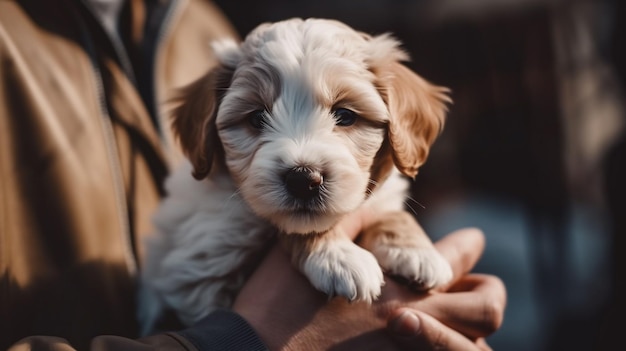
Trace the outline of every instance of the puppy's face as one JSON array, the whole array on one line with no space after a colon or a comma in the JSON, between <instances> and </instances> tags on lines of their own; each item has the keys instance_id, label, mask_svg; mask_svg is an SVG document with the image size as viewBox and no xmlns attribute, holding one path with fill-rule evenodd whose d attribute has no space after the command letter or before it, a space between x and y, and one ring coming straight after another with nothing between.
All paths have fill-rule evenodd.
<instances>
[{"instance_id":1,"label":"puppy's face","mask_svg":"<svg viewBox=\"0 0 626 351\"><path fill-rule=\"evenodd\" d=\"M426 157L430 145L442 126L446 98L442 89L431 86L398 63L405 56L397 47L397 42L386 36L369 37L335 21L294 19L278 23L262 25L252 32L241 45L223 43L215 50L223 64L189 87L181 97L181 104L175 112L174 128L178 133L185 151L194 165L197 179L206 176L215 163L224 165L240 189L240 193L254 211L286 233L325 232L344 215L360 206L377 182L382 181L394 162L407 175L414 176Z\"/></svg>"}]
</instances>

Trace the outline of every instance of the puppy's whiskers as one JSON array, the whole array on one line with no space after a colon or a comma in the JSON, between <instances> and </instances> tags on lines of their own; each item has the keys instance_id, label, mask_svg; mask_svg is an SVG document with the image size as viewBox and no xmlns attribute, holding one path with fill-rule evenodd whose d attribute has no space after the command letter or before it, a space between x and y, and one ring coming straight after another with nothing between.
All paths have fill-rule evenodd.
<instances>
[{"instance_id":1,"label":"puppy's whiskers","mask_svg":"<svg viewBox=\"0 0 626 351\"><path fill-rule=\"evenodd\" d=\"M231 200L237 196L241 193L241 188L239 187L237 187L235 191L224 201L223 207L227 208Z\"/></svg>"},{"instance_id":2,"label":"puppy's whiskers","mask_svg":"<svg viewBox=\"0 0 626 351\"><path fill-rule=\"evenodd\" d=\"M413 202L422 208L422 209L426 209L426 207L422 204L416 200L412 197L407 195L406 200L409 200Z\"/></svg>"},{"instance_id":3,"label":"puppy's whiskers","mask_svg":"<svg viewBox=\"0 0 626 351\"><path fill-rule=\"evenodd\" d=\"M422 204L416 200L412 197L411 196L407 196L404 202L408 209L410 209L413 214L417 216L417 211L413 208L409 202L410 201L413 202L419 206L423 209L426 209L426 207ZM409 201L407 201L408 199Z\"/></svg>"}]
</instances>

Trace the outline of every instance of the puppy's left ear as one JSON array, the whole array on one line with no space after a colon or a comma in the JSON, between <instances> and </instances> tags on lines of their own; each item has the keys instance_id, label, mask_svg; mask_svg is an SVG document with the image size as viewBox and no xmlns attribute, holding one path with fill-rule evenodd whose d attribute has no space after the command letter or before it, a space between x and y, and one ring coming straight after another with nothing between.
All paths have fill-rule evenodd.
<instances>
[{"instance_id":1,"label":"puppy's left ear","mask_svg":"<svg viewBox=\"0 0 626 351\"><path fill-rule=\"evenodd\" d=\"M394 164L404 174L412 178L416 176L419 168L426 160L431 146L442 130L447 112L447 104L451 102L448 89L433 85L399 62L407 59L407 55L397 47L399 43L388 36L372 37L372 45L378 46L377 53L386 52L392 55L380 56L371 62L371 69L377 77L377 83L380 93L388 108L390 116L388 135L388 140L391 148Z\"/></svg>"},{"instance_id":2,"label":"puppy's left ear","mask_svg":"<svg viewBox=\"0 0 626 351\"><path fill-rule=\"evenodd\" d=\"M241 57L241 51L239 45L233 40L228 39L212 43L213 50L219 62L217 66L195 81L180 90L178 94L172 101L177 104L172 113L172 128L179 141L183 151L193 166L193 176L199 180L205 178L209 173L217 156L223 155L222 148L217 132L215 121L221 101L230 85L235 68Z\"/></svg>"},{"instance_id":3,"label":"puppy's left ear","mask_svg":"<svg viewBox=\"0 0 626 351\"><path fill-rule=\"evenodd\" d=\"M209 174L214 162L214 156L221 154L221 145L218 138L215 120L221 100L230 82L232 75L232 70L223 66L218 66L194 82L183 88L174 100L178 105L173 111L172 128L179 141L183 151L193 166L193 177L200 180Z\"/></svg>"}]
</instances>

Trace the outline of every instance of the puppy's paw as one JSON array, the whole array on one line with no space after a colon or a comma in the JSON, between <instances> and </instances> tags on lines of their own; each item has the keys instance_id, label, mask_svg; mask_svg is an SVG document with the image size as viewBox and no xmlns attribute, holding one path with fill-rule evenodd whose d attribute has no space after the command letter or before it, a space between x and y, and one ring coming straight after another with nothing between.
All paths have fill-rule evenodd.
<instances>
[{"instance_id":1,"label":"puppy's paw","mask_svg":"<svg viewBox=\"0 0 626 351\"><path fill-rule=\"evenodd\" d=\"M383 273L375 257L369 252L349 241L334 241L326 245L323 245L310 253L303 263L302 270L314 287L330 296L342 296L351 301L364 301L369 303L378 298L381 292L381 287L384 283Z\"/></svg>"},{"instance_id":2,"label":"puppy's paw","mask_svg":"<svg viewBox=\"0 0 626 351\"><path fill-rule=\"evenodd\" d=\"M443 285L451 281L453 273L449 263L435 248L429 247L424 248L420 247L406 247L382 246L376 249L374 253L385 272L393 276L399 277L408 282L409 286L417 290L424 291Z\"/></svg>"}]
</instances>

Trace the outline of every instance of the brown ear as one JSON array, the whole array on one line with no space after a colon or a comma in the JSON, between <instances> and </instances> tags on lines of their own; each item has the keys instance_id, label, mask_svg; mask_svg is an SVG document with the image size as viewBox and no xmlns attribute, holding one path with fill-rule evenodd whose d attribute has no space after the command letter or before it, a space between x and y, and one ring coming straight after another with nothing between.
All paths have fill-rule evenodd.
<instances>
[{"instance_id":1,"label":"brown ear","mask_svg":"<svg viewBox=\"0 0 626 351\"><path fill-rule=\"evenodd\" d=\"M430 147L443 128L447 108L446 104L451 102L447 88L432 85L405 66L397 62L388 62L376 72L379 78L379 84L381 88L381 94L387 105L390 115L388 138L392 151L393 160L397 168L405 175L413 178L417 175L418 169L426 160Z\"/></svg>"},{"instance_id":2,"label":"brown ear","mask_svg":"<svg viewBox=\"0 0 626 351\"><path fill-rule=\"evenodd\" d=\"M215 122L219 104L230 84L233 70L220 66L213 69L197 80L182 89L174 99L178 106L174 108L172 115L172 128L179 141L183 151L193 166L193 176L199 180L205 178L209 173L214 161L214 155L219 154L221 147L217 133Z\"/></svg>"}]
</instances>

